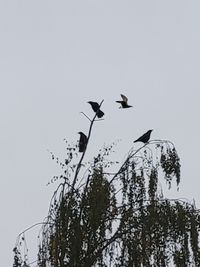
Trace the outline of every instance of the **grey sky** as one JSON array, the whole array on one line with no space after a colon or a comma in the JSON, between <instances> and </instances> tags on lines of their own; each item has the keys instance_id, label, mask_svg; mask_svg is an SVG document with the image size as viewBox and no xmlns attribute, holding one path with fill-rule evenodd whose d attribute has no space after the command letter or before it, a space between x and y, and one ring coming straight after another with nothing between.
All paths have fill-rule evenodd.
<instances>
[{"instance_id":1,"label":"grey sky","mask_svg":"<svg viewBox=\"0 0 200 267\"><path fill-rule=\"evenodd\" d=\"M80 110L92 115L90 106L86 102L90 100L97 101L104 100L105 121L96 123L87 157L89 158L105 143L109 143L119 138L123 139L116 149L118 157L122 159L136 138L149 129L154 129L152 139L168 139L174 142L181 158L182 168L182 179L179 192L172 190L169 195L188 198L190 200L195 199L200 206L199 185L199 153L200 145L198 140L200 135L199 119L200 81L200 28L200 1L147 1L117 1L54 1L50 0L38 1L10 1L2 0L0 4L0 74L0 121L1 125L0 142L0 165L1 241L1 266L12 266L12 250L18 233L36 222L40 222L47 214L50 197L56 185L46 187L46 184L54 174L58 174L59 170L50 159L47 148L61 156L65 153L63 138L75 142L78 138L78 131L88 132L88 121L80 114ZM127 95L134 108L127 110L120 110L114 101L119 99L120 93Z\"/></svg>"}]
</instances>

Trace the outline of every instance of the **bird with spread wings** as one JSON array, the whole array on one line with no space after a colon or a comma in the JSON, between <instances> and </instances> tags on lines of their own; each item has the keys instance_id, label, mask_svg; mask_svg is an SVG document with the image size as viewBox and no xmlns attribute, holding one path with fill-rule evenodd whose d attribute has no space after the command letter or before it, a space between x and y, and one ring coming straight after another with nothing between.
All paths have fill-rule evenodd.
<instances>
[{"instance_id":1,"label":"bird with spread wings","mask_svg":"<svg viewBox=\"0 0 200 267\"><path fill-rule=\"evenodd\" d=\"M116 101L116 102L121 104L121 107L119 108L129 108L133 106L129 105L128 104L128 99L125 95L121 94L121 96L122 100L120 101Z\"/></svg>"}]
</instances>

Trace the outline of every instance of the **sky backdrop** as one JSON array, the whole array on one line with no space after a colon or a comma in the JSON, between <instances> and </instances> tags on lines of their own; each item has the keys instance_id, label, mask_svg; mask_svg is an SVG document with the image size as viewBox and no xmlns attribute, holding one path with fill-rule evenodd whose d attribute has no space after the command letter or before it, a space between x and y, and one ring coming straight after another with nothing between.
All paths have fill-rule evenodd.
<instances>
[{"instance_id":1,"label":"sky backdrop","mask_svg":"<svg viewBox=\"0 0 200 267\"><path fill-rule=\"evenodd\" d=\"M167 1L151 0L137 1L133 0L87 1L60 1L46 0L40 1L0 0L0 125L0 188L1 218L0 224L1 240L0 246L1 258L1 266L12 266L13 260L12 252L17 235L32 224L42 221L47 214L49 202L56 185L45 186L53 176L59 174L60 170L50 158L49 150L62 158L66 152L63 138L76 143L79 137L78 130L87 133L89 125L87 119L79 112L84 112L89 116L94 115L87 101L104 101L102 108L105 113L105 120L95 124L86 157L90 158L105 144L121 139L116 149L116 156L121 161L133 144L134 140L149 129L154 129L151 139L168 139L174 142L181 159L182 173L179 193L174 188L168 194L173 197L186 198L190 201L196 200L197 206L200 207L200 196L199 192L200 182L199 172L200 130L199 122L200 106L200 1L172 0ZM115 101L120 99L120 93L127 95L133 108L128 110L121 110ZM28 245L36 244L38 228L33 233ZM29 251L30 262L36 257Z\"/></svg>"}]
</instances>

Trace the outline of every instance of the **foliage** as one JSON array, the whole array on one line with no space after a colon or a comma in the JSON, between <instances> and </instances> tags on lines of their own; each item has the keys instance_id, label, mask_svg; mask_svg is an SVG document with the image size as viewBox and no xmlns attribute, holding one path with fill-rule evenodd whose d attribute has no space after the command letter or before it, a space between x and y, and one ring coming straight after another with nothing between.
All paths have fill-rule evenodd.
<instances>
[{"instance_id":1,"label":"foliage","mask_svg":"<svg viewBox=\"0 0 200 267\"><path fill-rule=\"evenodd\" d=\"M129 152L127 157L119 169L114 172L109 171L116 165L109 158L113 145L101 149L96 157L89 163L83 163L85 152L81 156L80 161L76 163L78 152L77 145L67 147L68 151L67 157L62 164L57 160L63 170L63 174L55 179L62 179L51 200L48 216L42 226L37 261L38 267L60 267L121 266L128 267L169 266L173 265L178 267L189 266L200 266L199 232L200 224L200 213L195 206L177 199L167 199L163 196L162 189L158 185L161 178L165 180L170 190L173 179L179 187L180 179L180 161L176 149L171 142L163 140L153 140L136 150L132 148ZM20 267L19 241L15 248L15 267ZM92 126L96 118L96 114L91 121L88 137L88 141L91 133Z\"/></svg>"}]
</instances>

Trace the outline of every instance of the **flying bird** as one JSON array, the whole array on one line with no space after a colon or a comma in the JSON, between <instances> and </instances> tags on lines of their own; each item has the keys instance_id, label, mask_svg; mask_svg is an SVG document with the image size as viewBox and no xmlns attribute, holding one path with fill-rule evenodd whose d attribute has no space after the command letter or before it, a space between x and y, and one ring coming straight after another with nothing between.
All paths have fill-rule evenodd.
<instances>
[{"instance_id":1,"label":"flying bird","mask_svg":"<svg viewBox=\"0 0 200 267\"><path fill-rule=\"evenodd\" d=\"M84 152L87 146L87 140L88 142L87 137L83 132L78 132L79 135L80 133L79 146L79 152Z\"/></svg>"},{"instance_id":2,"label":"flying bird","mask_svg":"<svg viewBox=\"0 0 200 267\"><path fill-rule=\"evenodd\" d=\"M96 102L89 101L88 103L90 104L93 110L97 115L98 119L99 118L103 117L104 113L104 112L100 110L100 105Z\"/></svg>"},{"instance_id":3,"label":"flying bird","mask_svg":"<svg viewBox=\"0 0 200 267\"><path fill-rule=\"evenodd\" d=\"M148 130L146 133L141 136L136 140L135 139L134 144L136 142L140 142L147 143L149 141L151 133L153 130Z\"/></svg>"},{"instance_id":4,"label":"flying bird","mask_svg":"<svg viewBox=\"0 0 200 267\"><path fill-rule=\"evenodd\" d=\"M116 102L121 104L121 107L119 108L129 108L133 106L129 105L128 104L128 99L125 95L121 94L122 101L116 101Z\"/></svg>"}]
</instances>

